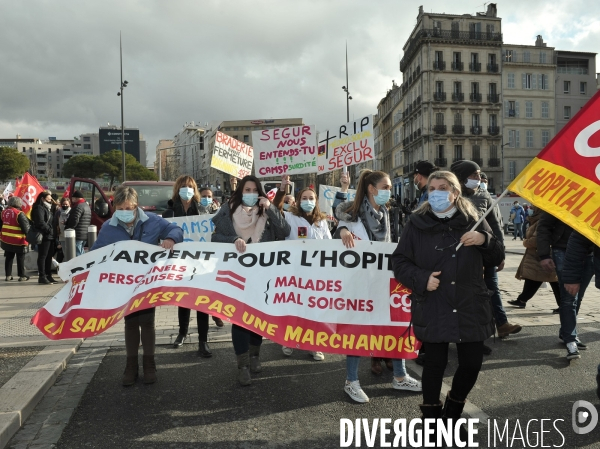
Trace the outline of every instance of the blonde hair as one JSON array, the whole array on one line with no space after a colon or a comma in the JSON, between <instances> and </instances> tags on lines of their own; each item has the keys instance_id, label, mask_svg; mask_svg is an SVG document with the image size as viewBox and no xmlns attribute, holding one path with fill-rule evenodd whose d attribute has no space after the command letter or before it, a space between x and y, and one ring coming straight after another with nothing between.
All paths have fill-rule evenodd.
<instances>
[{"instance_id":1,"label":"blonde hair","mask_svg":"<svg viewBox=\"0 0 600 449\"><path fill-rule=\"evenodd\" d=\"M384 178L389 178L388 174L382 171L374 171L367 169L363 169L360 173L358 184L356 190L356 195L351 206L346 212L352 217L352 221L355 221L358 217L363 200L368 192L368 186L371 185L374 187Z\"/></svg>"},{"instance_id":2,"label":"blonde hair","mask_svg":"<svg viewBox=\"0 0 600 449\"><path fill-rule=\"evenodd\" d=\"M429 187L432 180L445 180L451 186L452 190L457 196L455 200L455 205L458 211L468 218L470 218L476 221L479 219L479 214L471 201L463 197L460 183L455 174L449 171L435 171L429 177L427 183L427 191L429 191ZM418 209L412 213L424 214L432 210L429 201L425 201Z\"/></svg>"},{"instance_id":3,"label":"blonde hair","mask_svg":"<svg viewBox=\"0 0 600 449\"><path fill-rule=\"evenodd\" d=\"M200 200L200 194L198 190L197 185L193 177L186 175L182 175L177 178L173 187L173 194L172 198L173 202L177 201L181 202L181 199L179 195L179 189L183 187L187 187L188 184L191 184L194 191L193 200L198 203Z\"/></svg>"},{"instance_id":4,"label":"blonde hair","mask_svg":"<svg viewBox=\"0 0 600 449\"><path fill-rule=\"evenodd\" d=\"M131 187L127 186L119 186L115 191L113 197L113 203L115 208L125 202L130 202L137 207L138 203L138 195L135 189Z\"/></svg>"}]
</instances>

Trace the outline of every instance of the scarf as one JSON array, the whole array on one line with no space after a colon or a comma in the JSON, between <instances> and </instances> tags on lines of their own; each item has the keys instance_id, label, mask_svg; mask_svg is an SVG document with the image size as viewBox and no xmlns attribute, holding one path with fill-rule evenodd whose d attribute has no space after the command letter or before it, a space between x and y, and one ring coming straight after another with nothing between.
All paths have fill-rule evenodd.
<instances>
[{"instance_id":1,"label":"scarf","mask_svg":"<svg viewBox=\"0 0 600 449\"><path fill-rule=\"evenodd\" d=\"M234 212L232 216L233 225L236 233L239 236L247 243L251 238L251 243L259 243L265 228L267 218L265 213L261 216L258 215L259 206L248 207L241 204Z\"/></svg>"},{"instance_id":2,"label":"scarf","mask_svg":"<svg viewBox=\"0 0 600 449\"><path fill-rule=\"evenodd\" d=\"M42 202L44 206L45 207L49 210L51 209L52 205L52 204L45 201L42 201Z\"/></svg>"},{"instance_id":3,"label":"scarf","mask_svg":"<svg viewBox=\"0 0 600 449\"><path fill-rule=\"evenodd\" d=\"M368 227L367 232L370 232L374 237L376 241L385 242L391 242L388 212L384 206L381 206L379 211L375 211L365 195L362 205L360 209L366 220Z\"/></svg>"},{"instance_id":4,"label":"scarf","mask_svg":"<svg viewBox=\"0 0 600 449\"><path fill-rule=\"evenodd\" d=\"M439 213L432 210L432 211L437 217L442 219L447 218L451 218L457 211L457 209L455 205L453 208L446 212Z\"/></svg>"}]
</instances>

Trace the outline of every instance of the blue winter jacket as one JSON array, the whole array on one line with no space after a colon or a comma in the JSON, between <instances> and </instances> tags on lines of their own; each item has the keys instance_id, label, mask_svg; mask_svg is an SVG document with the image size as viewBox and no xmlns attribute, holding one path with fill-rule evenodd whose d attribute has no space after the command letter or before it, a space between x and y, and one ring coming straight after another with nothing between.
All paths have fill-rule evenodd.
<instances>
[{"instance_id":1,"label":"blue winter jacket","mask_svg":"<svg viewBox=\"0 0 600 449\"><path fill-rule=\"evenodd\" d=\"M514 224L517 224L524 223L526 215L524 209L521 205L517 205L519 206L513 206L510 211L510 214L515 213L515 217L513 221Z\"/></svg>"},{"instance_id":2,"label":"blue winter jacket","mask_svg":"<svg viewBox=\"0 0 600 449\"><path fill-rule=\"evenodd\" d=\"M91 250L94 250L120 241L135 240L155 245L159 244L160 240L171 239L176 243L183 242L183 231L179 226L166 220L158 215L153 214L147 215L141 208L137 208L137 220L132 237L118 222L118 219L114 216L103 224L99 233L98 237Z\"/></svg>"}]
</instances>

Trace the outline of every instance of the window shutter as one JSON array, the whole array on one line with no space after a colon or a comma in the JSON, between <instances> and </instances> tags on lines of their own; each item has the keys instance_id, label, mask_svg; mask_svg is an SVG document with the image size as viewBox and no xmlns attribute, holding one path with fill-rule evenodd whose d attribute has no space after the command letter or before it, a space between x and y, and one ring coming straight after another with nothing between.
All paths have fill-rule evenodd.
<instances>
[{"instance_id":1,"label":"window shutter","mask_svg":"<svg viewBox=\"0 0 600 449\"><path fill-rule=\"evenodd\" d=\"M532 80L532 84L531 88L535 90L536 88L537 90L537 84L536 79L537 81L537 76L536 74L532 74L531 76Z\"/></svg>"},{"instance_id":2,"label":"window shutter","mask_svg":"<svg viewBox=\"0 0 600 449\"><path fill-rule=\"evenodd\" d=\"M543 75L544 79L544 82L545 90L549 90L549 80L548 75Z\"/></svg>"},{"instance_id":3,"label":"window shutter","mask_svg":"<svg viewBox=\"0 0 600 449\"><path fill-rule=\"evenodd\" d=\"M515 110L516 108L515 115L517 117L519 117L519 102L517 101L515 101Z\"/></svg>"},{"instance_id":4,"label":"window shutter","mask_svg":"<svg viewBox=\"0 0 600 449\"><path fill-rule=\"evenodd\" d=\"M509 117L509 103L506 99L504 102L505 106L505 117Z\"/></svg>"},{"instance_id":5,"label":"window shutter","mask_svg":"<svg viewBox=\"0 0 600 449\"><path fill-rule=\"evenodd\" d=\"M513 53L513 57L512 62L518 62L517 56L518 54L516 50L514 50Z\"/></svg>"},{"instance_id":6,"label":"window shutter","mask_svg":"<svg viewBox=\"0 0 600 449\"><path fill-rule=\"evenodd\" d=\"M522 74L522 89L526 89L526 74Z\"/></svg>"},{"instance_id":7,"label":"window shutter","mask_svg":"<svg viewBox=\"0 0 600 449\"><path fill-rule=\"evenodd\" d=\"M543 75L539 74L538 75L538 89L543 89L544 86L543 81Z\"/></svg>"},{"instance_id":8,"label":"window shutter","mask_svg":"<svg viewBox=\"0 0 600 449\"><path fill-rule=\"evenodd\" d=\"M517 130L515 132L515 148L520 148L520 132L521 131Z\"/></svg>"}]
</instances>

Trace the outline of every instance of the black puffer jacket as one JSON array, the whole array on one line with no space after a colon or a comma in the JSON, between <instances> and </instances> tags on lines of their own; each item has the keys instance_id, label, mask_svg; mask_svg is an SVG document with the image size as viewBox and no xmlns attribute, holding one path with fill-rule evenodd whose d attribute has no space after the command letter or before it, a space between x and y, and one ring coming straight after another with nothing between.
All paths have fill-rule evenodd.
<instances>
[{"instance_id":1,"label":"black puffer jacket","mask_svg":"<svg viewBox=\"0 0 600 449\"><path fill-rule=\"evenodd\" d=\"M65 229L74 229L76 233L76 240L81 241L87 241L88 237L88 228L91 223L91 210L88 204L84 201L80 201L77 205L72 206L67 220L65 224Z\"/></svg>"},{"instance_id":2,"label":"black puffer jacket","mask_svg":"<svg viewBox=\"0 0 600 449\"><path fill-rule=\"evenodd\" d=\"M565 256L564 265L561 276L562 280L565 284L581 284L582 281L581 277L585 260L593 251L594 261L595 287L600 289L600 247L582 235L577 232L573 231L569 238Z\"/></svg>"},{"instance_id":3,"label":"black puffer jacket","mask_svg":"<svg viewBox=\"0 0 600 449\"><path fill-rule=\"evenodd\" d=\"M493 201L488 191L480 188L476 190L470 189L463 185L462 186L462 193L464 197L470 200L477 210L480 218L489 209L491 208ZM495 237L502 243L504 242L504 236L502 226L501 214L498 206L496 205L493 211L488 214L485 219L489 225Z\"/></svg>"},{"instance_id":4,"label":"black puffer jacket","mask_svg":"<svg viewBox=\"0 0 600 449\"><path fill-rule=\"evenodd\" d=\"M485 221L480 228L486 239L483 245L478 247L462 247L456 252L456 243L475 223L459 212L449 219L440 219L430 212L423 214L414 214L404 229L397 247L392 257L392 261L395 278L404 285L412 290L412 320L415 334L418 339L425 342L474 342L483 341L491 336L494 331L491 308L490 294L483 279L484 256L488 265L498 265L504 258L504 247L492 233ZM427 284L430 274L437 271L442 271L438 277L440 284L436 291L427 291Z\"/></svg>"},{"instance_id":5,"label":"black puffer jacket","mask_svg":"<svg viewBox=\"0 0 600 449\"><path fill-rule=\"evenodd\" d=\"M569 239L573 229L554 216L544 211L539 221L537 232L537 254L541 260L551 258L551 248L554 248L566 250Z\"/></svg>"},{"instance_id":6,"label":"black puffer jacket","mask_svg":"<svg viewBox=\"0 0 600 449\"><path fill-rule=\"evenodd\" d=\"M53 215L52 211L48 208L41 204L38 204L33 206L31 214L31 218L34 226L38 231L42 233L43 237L43 241L51 240L54 238Z\"/></svg>"}]
</instances>

